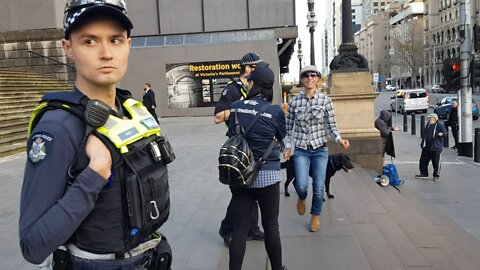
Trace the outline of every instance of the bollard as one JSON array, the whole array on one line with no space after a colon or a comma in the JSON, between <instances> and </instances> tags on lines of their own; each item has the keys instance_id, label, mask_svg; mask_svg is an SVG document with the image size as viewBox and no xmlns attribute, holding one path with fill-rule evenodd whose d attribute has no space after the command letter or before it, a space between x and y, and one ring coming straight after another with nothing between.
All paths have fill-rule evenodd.
<instances>
[{"instance_id":1,"label":"bollard","mask_svg":"<svg viewBox=\"0 0 480 270\"><path fill-rule=\"evenodd\" d=\"M422 137L425 127L425 117L426 116L422 115L420 121L420 133L419 131L420 137Z\"/></svg>"},{"instance_id":2,"label":"bollard","mask_svg":"<svg viewBox=\"0 0 480 270\"><path fill-rule=\"evenodd\" d=\"M412 113L411 118L411 133L412 135L416 135L416 122L415 113Z\"/></svg>"},{"instance_id":3,"label":"bollard","mask_svg":"<svg viewBox=\"0 0 480 270\"><path fill-rule=\"evenodd\" d=\"M480 128L475 128L474 136L474 162L479 163L480 163Z\"/></svg>"},{"instance_id":4,"label":"bollard","mask_svg":"<svg viewBox=\"0 0 480 270\"><path fill-rule=\"evenodd\" d=\"M403 131L406 132L408 131L407 114L406 111L405 113L404 111L403 118Z\"/></svg>"},{"instance_id":5,"label":"bollard","mask_svg":"<svg viewBox=\"0 0 480 270\"><path fill-rule=\"evenodd\" d=\"M447 148L449 147L449 134L448 129L449 131L448 126L448 120L444 120L444 123L443 121L446 131L447 129L447 134L444 134L443 141L443 146Z\"/></svg>"}]
</instances>

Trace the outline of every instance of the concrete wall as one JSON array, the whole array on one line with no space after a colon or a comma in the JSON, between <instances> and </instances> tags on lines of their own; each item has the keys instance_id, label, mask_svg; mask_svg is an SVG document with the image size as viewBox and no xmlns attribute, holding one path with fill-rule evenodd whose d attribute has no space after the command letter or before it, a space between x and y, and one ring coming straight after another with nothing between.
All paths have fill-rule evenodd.
<instances>
[{"instance_id":1,"label":"concrete wall","mask_svg":"<svg viewBox=\"0 0 480 270\"><path fill-rule=\"evenodd\" d=\"M168 102L166 72L166 64L199 62L223 60L233 60L240 59L246 52L253 51L259 53L265 61L267 61L274 72L276 82L275 87L274 100L277 104L281 102L281 93L279 79L279 62L277 54L277 47L275 40L249 42L213 45L200 45L180 47L148 48L140 48L131 50L129 67L126 75L119 87L130 90L135 98L141 100L143 93L143 86L145 82L150 82L156 94L157 109L157 113L160 117L167 116L184 116L207 115L213 115L213 107L177 109L169 109Z\"/></svg>"},{"instance_id":2,"label":"concrete wall","mask_svg":"<svg viewBox=\"0 0 480 270\"><path fill-rule=\"evenodd\" d=\"M1 0L0 17L0 32L42 29L62 28L63 11L66 0L43 0L39 1L25 0Z\"/></svg>"},{"instance_id":3,"label":"concrete wall","mask_svg":"<svg viewBox=\"0 0 480 270\"><path fill-rule=\"evenodd\" d=\"M127 0L128 13L134 24L133 36L178 34L223 31L228 30L253 29L275 27L282 27L286 25L295 25L295 0L225 0L221 1L211 0L184 0L180 1L164 0Z\"/></svg>"}]
</instances>

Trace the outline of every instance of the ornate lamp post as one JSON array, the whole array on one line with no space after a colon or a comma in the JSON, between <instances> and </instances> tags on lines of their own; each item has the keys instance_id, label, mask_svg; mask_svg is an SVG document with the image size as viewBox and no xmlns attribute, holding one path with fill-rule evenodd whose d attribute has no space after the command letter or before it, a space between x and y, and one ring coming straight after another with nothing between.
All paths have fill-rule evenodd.
<instances>
[{"instance_id":1,"label":"ornate lamp post","mask_svg":"<svg viewBox=\"0 0 480 270\"><path fill-rule=\"evenodd\" d=\"M342 0L342 43L339 49L339 54L332 61L330 65L330 69L334 72L339 71L353 71L368 70L368 63L364 57L357 52L358 48L354 43L353 36L352 25L351 0Z\"/></svg>"},{"instance_id":2,"label":"ornate lamp post","mask_svg":"<svg viewBox=\"0 0 480 270\"><path fill-rule=\"evenodd\" d=\"M302 62L303 56L302 43L300 39L299 38L298 43L297 57L299 61L299 74L302 68Z\"/></svg>"},{"instance_id":3,"label":"ornate lamp post","mask_svg":"<svg viewBox=\"0 0 480 270\"><path fill-rule=\"evenodd\" d=\"M317 22L315 13L314 8L315 1L313 0L308 0L307 2L308 6L308 10L307 17L308 22L307 27L309 28L311 45L310 46L310 63L311 65L315 65L315 61L314 40L314 32L318 22Z\"/></svg>"}]
</instances>

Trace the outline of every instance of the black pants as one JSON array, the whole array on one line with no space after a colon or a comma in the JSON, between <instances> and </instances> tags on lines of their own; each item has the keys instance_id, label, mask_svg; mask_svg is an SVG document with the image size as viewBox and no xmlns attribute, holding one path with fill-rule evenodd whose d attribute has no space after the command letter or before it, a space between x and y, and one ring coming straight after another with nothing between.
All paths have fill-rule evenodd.
<instances>
[{"instance_id":1,"label":"black pants","mask_svg":"<svg viewBox=\"0 0 480 270\"><path fill-rule=\"evenodd\" d=\"M147 109L154 118L157 123L159 122L158 117L156 114L155 109L147 108Z\"/></svg>"},{"instance_id":2,"label":"black pants","mask_svg":"<svg viewBox=\"0 0 480 270\"><path fill-rule=\"evenodd\" d=\"M432 161L433 169L433 176L439 176L440 158L441 151L432 151L424 149L422 149L419 165L419 168L421 175L425 175L428 176L428 165L430 161Z\"/></svg>"},{"instance_id":3,"label":"black pants","mask_svg":"<svg viewBox=\"0 0 480 270\"><path fill-rule=\"evenodd\" d=\"M232 203L233 199L233 192L231 188L232 193L232 197L228 206L227 209L225 217L222 221L221 224L220 231L222 235L232 235L233 233L234 214L238 211ZM259 226L258 225L258 205L256 200L252 206L250 219L250 228L249 232L254 232L260 230Z\"/></svg>"},{"instance_id":4,"label":"black pants","mask_svg":"<svg viewBox=\"0 0 480 270\"><path fill-rule=\"evenodd\" d=\"M271 270L278 270L282 268L282 251L279 230L278 215L279 217L279 207L280 187L279 183L263 188L232 188L232 204L236 210L234 218L234 227L233 236L229 246L229 253L230 257L229 270L241 270L246 247L246 240L249 230L251 213L256 200L260 207L262 218L262 225L265 231L265 246L271 265Z\"/></svg>"},{"instance_id":5,"label":"black pants","mask_svg":"<svg viewBox=\"0 0 480 270\"><path fill-rule=\"evenodd\" d=\"M455 144L453 145L456 147L458 147L458 125L454 125L452 126L451 127L452 135L454 139Z\"/></svg>"}]
</instances>

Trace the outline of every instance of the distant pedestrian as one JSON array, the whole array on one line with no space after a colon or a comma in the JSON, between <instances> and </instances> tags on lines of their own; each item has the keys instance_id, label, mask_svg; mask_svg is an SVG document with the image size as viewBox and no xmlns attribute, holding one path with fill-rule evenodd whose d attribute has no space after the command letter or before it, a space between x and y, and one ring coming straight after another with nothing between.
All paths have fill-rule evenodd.
<instances>
[{"instance_id":1,"label":"distant pedestrian","mask_svg":"<svg viewBox=\"0 0 480 270\"><path fill-rule=\"evenodd\" d=\"M158 123L158 118L155 111L156 107L156 104L154 91L155 90L151 89L151 84L147 82L147 83L144 84L144 90L145 92L143 96L143 103L144 105L150 113L155 119Z\"/></svg>"},{"instance_id":2,"label":"distant pedestrian","mask_svg":"<svg viewBox=\"0 0 480 270\"><path fill-rule=\"evenodd\" d=\"M438 182L440 175L440 157L443 147L443 141L444 135L448 132L445 128L444 125L438 122L438 114L433 113L428 116L428 122L422 133L422 139L421 146L422 150L419 165L420 174L414 176L417 178L422 179L429 179L428 165L431 160L433 167L433 180Z\"/></svg>"},{"instance_id":3,"label":"distant pedestrian","mask_svg":"<svg viewBox=\"0 0 480 270\"><path fill-rule=\"evenodd\" d=\"M454 143L455 143L452 149L456 150L458 146L458 131L459 127L458 118L458 103L457 101L453 101L451 105L451 109L448 115L448 125L451 127L452 135L454 139Z\"/></svg>"},{"instance_id":4,"label":"distant pedestrian","mask_svg":"<svg viewBox=\"0 0 480 270\"><path fill-rule=\"evenodd\" d=\"M393 138L392 131L398 131L401 129L398 127L391 127L389 124L392 116L390 112L387 110L381 110L380 115L375 121L374 125L377 130L379 130L380 134L380 135L383 139L383 143L384 149L383 154L387 153L389 155L393 157L395 157L395 153L393 143Z\"/></svg>"}]
</instances>

